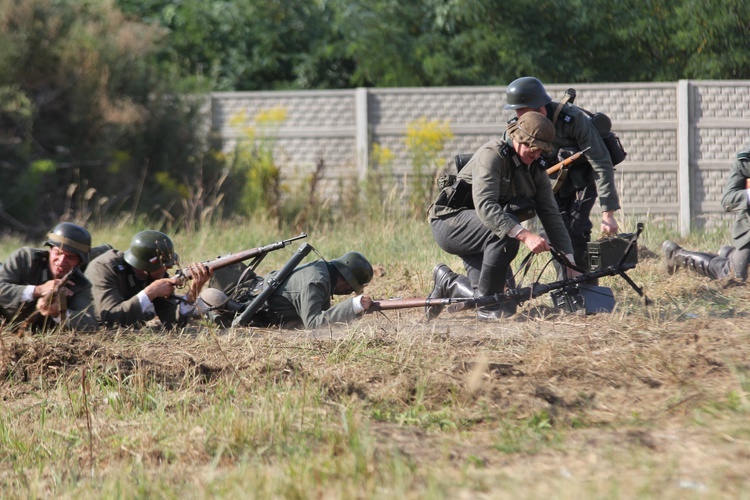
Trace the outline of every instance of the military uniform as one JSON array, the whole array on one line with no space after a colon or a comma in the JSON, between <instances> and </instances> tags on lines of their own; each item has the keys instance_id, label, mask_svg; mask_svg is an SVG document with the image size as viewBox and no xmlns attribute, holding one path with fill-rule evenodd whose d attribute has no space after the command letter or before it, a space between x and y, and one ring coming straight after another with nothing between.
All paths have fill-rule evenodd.
<instances>
[{"instance_id":1,"label":"military uniform","mask_svg":"<svg viewBox=\"0 0 750 500\"><path fill-rule=\"evenodd\" d=\"M266 303L271 316L275 316L278 321L271 321L271 323L288 328L301 325L306 329L314 330L321 328L326 328L331 324L351 322L362 314L355 312L353 297L344 300L331 307L331 299L336 281L336 270L333 264L324 261L318 260L296 268L280 285L268 299ZM266 281L276 275L275 270L266 277Z\"/></svg>"},{"instance_id":2,"label":"military uniform","mask_svg":"<svg viewBox=\"0 0 750 500\"><path fill-rule=\"evenodd\" d=\"M139 326L153 319L156 315L161 321L163 326L168 328L185 324L188 318L179 314L179 303L177 299L156 298L153 302L155 313L144 312L142 308L138 293L146 288L150 281L139 279L132 266L125 261L123 252L113 249L92 260L86 270L86 275L93 285L93 298L95 311L99 321L108 327L119 326Z\"/></svg>"},{"instance_id":3,"label":"military uniform","mask_svg":"<svg viewBox=\"0 0 750 500\"><path fill-rule=\"evenodd\" d=\"M471 207L450 205L448 201L454 188L450 186L443 189L430 210L429 218L435 240L444 251L461 257L464 262L469 280L479 295L489 295L503 291L507 271L519 248L519 241L507 234L519 224L519 219L504 208L511 200L526 199L533 200L536 213L545 229L553 247L565 254L572 254L571 242L554 199L545 164L537 160L529 166L523 164L513 147L512 139L506 141L491 140L479 149L457 176L457 180L463 180L471 186Z\"/></svg>"},{"instance_id":4,"label":"military uniform","mask_svg":"<svg viewBox=\"0 0 750 500\"><path fill-rule=\"evenodd\" d=\"M614 167L608 151L600 134L593 125L587 114L575 105L564 103L554 123L556 135L554 142L555 148L546 158L551 165L562 160L561 151L577 152L590 148L586 153L569 168L568 173L559 190L554 195L573 245L575 260L578 265L585 266L587 245L591 238L593 226L590 216L598 195L602 211L615 211L621 208L615 185ZM553 101L546 105L547 117L552 119L560 103Z\"/></svg>"},{"instance_id":5,"label":"military uniform","mask_svg":"<svg viewBox=\"0 0 750 500\"><path fill-rule=\"evenodd\" d=\"M37 299L27 302L23 302L23 293L28 285L41 285L52 279L49 272L49 250L24 247L13 252L0 268L0 313L6 321L20 322L31 316L35 312ZM74 293L66 299L66 308L69 326L77 330L93 330L97 328L97 323L92 306L92 285L77 267L71 275L66 286ZM57 324L52 319L38 314L31 325L32 329L54 328Z\"/></svg>"},{"instance_id":6,"label":"military uniform","mask_svg":"<svg viewBox=\"0 0 750 500\"><path fill-rule=\"evenodd\" d=\"M742 280L746 280L748 276L748 264L750 260L750 202L747 182L750 177L750 150L739 153L730 170L730 175L725 186L722 198L722 207L729 212L737 212L736 218L732 226L731 235L733 245L722 247L717 254L689 251L668 240L663 245L668 273L673 273L676 268L683 267L691 269L712 279L720 279L734 276Z\"/></svg>"},{"instance_id":7,"label":"military uniform","mask_svg":"<svg viewBox=\"0 0 750 500\"><path fill-rule=\"evenodd\" d=\"M746 184L747 180L750 179L750 150L739 153L730 170L730 175L724 190L722 200L722 206L726 211L737 212L737 215L732 227L731 233L733 245L739 249L750 248L750 204L748 201L748 192Z\"/></svg>"}]
</instances>

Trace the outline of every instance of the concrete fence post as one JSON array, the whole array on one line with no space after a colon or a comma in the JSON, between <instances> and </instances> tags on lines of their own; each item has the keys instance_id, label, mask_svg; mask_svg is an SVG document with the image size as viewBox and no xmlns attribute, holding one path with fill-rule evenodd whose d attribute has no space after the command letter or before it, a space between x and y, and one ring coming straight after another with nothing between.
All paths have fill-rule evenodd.
<instances>
[{"instance_id":1,"label":"concrete fence post","mask_svg":"<svg viewBox=\"0 0 750 500\"><path fill-rule=\"evenodd\" d=\"M678 178L679 200L679 228L681 236L686 237L691 231L692 210L691 202L693 189L690 170L692 161L691 155L692 147L692 141L690 109L690 95L691 85L689 80L679 80L677 87L677 108L678 128L677 132L678 154Z\"/></svg>"},{"instance_id":2,"label":"concrete fence post","mask_svg":"<svg viewBox=\"0 0 750 500\"><path fill-rule=\"evenodd\" d=\"M367 175L369 162L369 120L368 97L368 90L365 88L357 88L355 92L356 133L357 172L359 181L364 181Z\"/></svg>"}]
</instances>

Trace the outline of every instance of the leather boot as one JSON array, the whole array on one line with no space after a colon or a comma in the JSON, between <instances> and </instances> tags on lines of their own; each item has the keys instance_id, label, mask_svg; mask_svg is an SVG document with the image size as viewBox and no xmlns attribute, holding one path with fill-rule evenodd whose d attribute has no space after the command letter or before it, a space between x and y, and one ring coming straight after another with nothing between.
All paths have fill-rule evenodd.
<instances>
[{"instance_id":1,"label":"leather boot","mask_svg":"<svg viewBox=\"0 0 750 500\"><path fill-rule=\"evenodd\" d=\"M688 251L678 245L670 240L666 240L662 246L665 256L668 274L673 274L677 268L683 267L694 271L701 275L706 276L712 279L718 279L722 277L722 273L717 271L717 262L711 265L712 261L722 258L714 254L699 252Z\"/></svg>"},{"instance_id":2,"label":"leather boot","mask_svg":"<svg viewBox=\"0 0 750 500\"><path fill-rule=\"evenodd\" d=\"M433 271L434 286L428 297L429 299L438 298L454 298L473 297L474 291L468 277L456 273L448 266L444 264L438 264ZM437 318L444 308L444 305L432 305L425 308L427 319L429 321Z\"/></svg>"},{"instance_id":3,"label":"leather boot","mask_svg":"<svg viewBox=\"0 0 750 500\"><path fill-rule=\"evenodd\" d=\"M741 249L738 249L732 246L723 246L719 251L719 257L727 260L724 266L730 268L723 273L728 277L732 273L734 277L743 281L747 280L748 274L748 262L750 259L750 249L745 248Z\"/></svg>"},{"instance_id":4,"label":"leather boot","mask_svg":"<svg viewBox=\"0 0 750 500\"><path fill-rule=\"evenodd\" d=\"M494 320L511 316L516 313L517 305L515 302L501 302L503 303L489 305L477 308L476 313L477 320L482 321ZM484 269L475 294L477 296L486 296L496 294L495 290L497 285L495 276L499 275L499 272L484 273ZM502 281L501 290L504 290L507 283L508 272L505 273L506 279Z\"/></svg>"}]
</instances>

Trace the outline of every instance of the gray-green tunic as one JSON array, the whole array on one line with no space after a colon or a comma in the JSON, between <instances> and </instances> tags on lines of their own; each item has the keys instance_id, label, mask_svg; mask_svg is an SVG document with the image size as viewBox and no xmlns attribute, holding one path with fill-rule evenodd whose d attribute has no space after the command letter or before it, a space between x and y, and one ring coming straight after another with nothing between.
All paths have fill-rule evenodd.
<instances>
[{"instance_id":1,"label":"gray-green tunic","mask_svg":"<svg viewBox=\"0 0 750 500\"><path fill-rule=\"evenodd\" d=\"M290 327L301 322L305 329L311 329L328 328L331 324L351 322L360 316L354 312L353 303L353 298L346 299L331 307L331 299L334 284L330 273L328 264L324 261L319 260L299 267L284 281L280 285L267 301L268 307L274 312L282 317L282 326ZM275 274L271 273L269 277Z\"/></svg>"},{"instance_id":2,"label":"gray-green tunic","mask_svg":"<svg viewBox=\"0 0 750 500\"><path fill-rule=\"evenodd\" d=\"M576 183L580 189L586 185L586 176L592 171L602 211L613 211L621 208L615 184L614 167L608 151L600 134L594 127L586 113L576 106L566 103L559 114L554 124L556 132L555 144L556 148L547 158L556 158L560 148L570 147L580 151L590 148L584 155L588 161L591 167L572 167L560 191L561 196L572 195L576 189ZM547 105L548 118L552 120L554 112L557 108L559 103L554 101Z\"/></svg>"},{"instance_id":3,"label":"gray-green tunic","mask_svg":"<svg viewBox=\"0 0 750 500\"><path fill-rule=\"evenodd\" d=\"M732 227L731 232L733 244L736 248L750 248L750 205L748 201L746 181L750 178L750 150L738 154L737 158L733 164L730 171L730 175L724 190L722 200L722 205L727 212L738 212Z\"/></svg>"},{"instance_id":4,"label":"gray-green tunic","mask_svg":"<svg viewBox=\"0 0 750 500\"><path fill-rule=\"evenodd\" d=\"M154 318L154 314L144 312L137 294L151 282L138 278L130 265L125 262L123 253L114 249L103 254L91 262L86 270L86 274L92 285L95 312L100 322L109 327L118 326L139 326ZM179 316L179 305L178 301L158 298L153 301L154 308L164 327L172 327L186 322L186 318Z\"/></svg>"},{"instance_id":5,"label":"gray-green tunic","mask_svg":"<svg viewBox=\"0 0 750 500\"><path fill-rule=\"evenodd\" d=\"M473 203L478 217L488 228L501 239L507 237L508 232L518 224L518 220L502 208L514 197L530 198L534 200L536 212L554 248L566 254L573 254L570 238L561 218L546 171L547 164L537 161L527 167L522 163L512 147L512 143L493 139L481 147L457 176L472 185L472 193ZM430 209L430 220L440 218L466 208L453 208L436 203Z\"/></svg>"},{"instance_id":6,"label":"gray-green tunic","mask_svg":"<svg viewBox=\"0 0 750 500\"><path fill-rule=\"evenodd\" d=\"M49 265L49 250L22 247L11 254L0 268L0 313L7 321L22 322L36 311L36 300L28 302L22 302L22 296L25 288L29 285L40 285L50 280ZM97 323L92 306L92 288L90 283L79 269L74 269L67 286L74 294L67 298L67 306L68 326L76 330L93 330L97 328ZM32 325L32 329L55 328L57 323L38 314Z\"/></svg>"}]
</instances>

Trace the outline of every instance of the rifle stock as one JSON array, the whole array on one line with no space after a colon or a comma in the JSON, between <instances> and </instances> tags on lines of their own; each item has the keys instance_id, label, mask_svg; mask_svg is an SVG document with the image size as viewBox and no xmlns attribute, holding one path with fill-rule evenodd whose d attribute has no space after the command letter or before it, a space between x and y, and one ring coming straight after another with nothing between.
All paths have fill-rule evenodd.
<instances>
[{"instance_id":1,"label":"rifle stock","mask_svg":"<svg viewBox=\"0 0 750 500\"><path fill-rule=\"evenodd\" d=\"M257 265L269 252L281 249L289 245L294 241L301 239L306 238L307 234L303 232L297 236L260 247L250 249L219 257L213 260L205 261L202 263L210 270L216 270L253 258L257 259L253 263L253 267ZM193 278L190 268L183 268L176 272L175 278L182 280L188 280Z\"/></svg>"},{"instance_id":2,"label":"rifle stock","mask_svg":"<svg viewBox=\"0 0 750 500\"><path fill-rule=\"evenodd\" d=\"M552 175L555 173L568 166L577 160L587 151L592 148L590 147L576 153L547 169L547 174Z\"/></svg>"}]
</instances>

